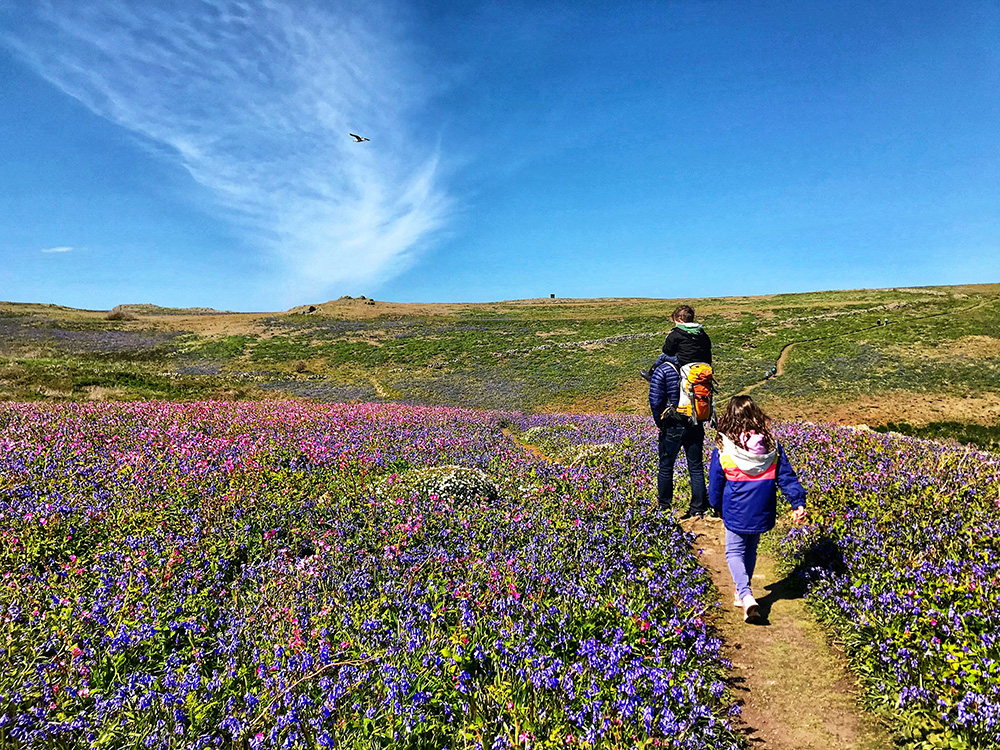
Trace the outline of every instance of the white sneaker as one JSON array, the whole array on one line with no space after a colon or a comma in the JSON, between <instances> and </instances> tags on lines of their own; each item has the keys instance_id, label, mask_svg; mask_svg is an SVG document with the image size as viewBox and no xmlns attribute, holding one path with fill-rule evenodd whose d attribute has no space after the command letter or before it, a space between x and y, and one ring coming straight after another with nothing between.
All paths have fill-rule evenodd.
<instances>
[{"instance_id":1,"label":"white sneaker","mask_svg":"<svg viewBox=\"0 0 1000 750\"><path fill-rule=\"evenodd\" d=\"M744 614L744 621L747 622L756 621L759 616L759 606L752 594L749 594L743 598L742 603Z\"/></svg>"},{"instance_id":2,"label":"white sneaker","mask_svg":"<svg viewBox=\"0 0 1000 750\"><path fill-rule=\"evenodd\" d=\"M743 604L742 600L737 591L734 595L733 607L742 608Z\"/></svg>"}]
</instances>

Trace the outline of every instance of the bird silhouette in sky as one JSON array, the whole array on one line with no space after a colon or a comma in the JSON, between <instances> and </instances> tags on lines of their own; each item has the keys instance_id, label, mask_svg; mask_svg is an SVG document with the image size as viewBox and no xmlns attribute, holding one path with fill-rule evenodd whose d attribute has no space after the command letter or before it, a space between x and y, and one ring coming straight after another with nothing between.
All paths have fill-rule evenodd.
<instances>
[{"instance_id":1,"label":"bird silhouette in sky","mask_svg":"<svg viewBox=\"0 0 1000 750\"><path fill-rule=\"evenodd\" d=\"M362 137L358 135L353 133L348 134L356 140L354 141L359 143L365 141L370 141L370 139L366 137Z\"/></svg>"}]
</instances>

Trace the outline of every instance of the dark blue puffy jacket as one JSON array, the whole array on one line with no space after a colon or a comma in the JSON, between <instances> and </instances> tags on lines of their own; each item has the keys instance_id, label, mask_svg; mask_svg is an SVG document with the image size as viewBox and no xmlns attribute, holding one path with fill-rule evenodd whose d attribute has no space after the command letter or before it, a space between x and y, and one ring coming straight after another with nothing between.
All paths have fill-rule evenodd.
<instances>
[{"instance_id":1,"label":"dark blue puffy jacket","mask_svg":"<svg viewBox=\"0 0 1000 750\"><path fill-rule=\"evenodd\" d=\"M676 357L661 355L659 360L665 360L654 371L651 378L649 394L649 402L654 421L658 429L664 428L661 418L662 411L670 404L676 407L679 403L680 391L680 380Z\"/></svg>"}]
</instances>

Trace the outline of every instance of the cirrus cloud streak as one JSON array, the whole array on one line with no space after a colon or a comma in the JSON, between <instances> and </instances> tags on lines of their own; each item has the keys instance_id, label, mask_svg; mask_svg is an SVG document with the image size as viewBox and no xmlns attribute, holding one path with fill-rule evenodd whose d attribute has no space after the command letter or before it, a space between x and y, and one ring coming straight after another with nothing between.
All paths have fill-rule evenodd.
<instances>
[{"instance_id":1,"label":"cirrus cloud streak","mask_svg":"<svg viewBox=\"0 0 1000 750\"><path fill-rule=\"evenodd\" d=\"M48 1L19 4L19 18L2 40L44 78L101 116L140 135L182 164L196 182L209 189L225 216L245 231L253 244L272 253L284 276L274 281L297 294L317 294L341 284L385 279L401 271L444 224L451 203L441 184L438 149L417 138L414 123L425 98L424 76L408 56L405 41L384 7L340 3L332 10L287 1L194 0L170 3L60 2ZM348 130L372 137L371 143L354 144Z\"/></svg>"}]
</instances>

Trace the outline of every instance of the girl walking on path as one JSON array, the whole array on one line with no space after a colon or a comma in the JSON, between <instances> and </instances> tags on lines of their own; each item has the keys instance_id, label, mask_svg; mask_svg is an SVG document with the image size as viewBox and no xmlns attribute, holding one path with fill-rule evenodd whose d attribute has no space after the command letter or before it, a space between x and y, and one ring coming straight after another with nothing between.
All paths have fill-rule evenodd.
<instances>
[{"instance_id":1,"label":"girl walking on path","mask_svg":"<svg viewBox=\"0 0 1000 750\"><path fill-rule=\"evenodd\" d=\"M727 563L735 586L734 606L743 608L745 622L758 617L758 605L752 593L751 585L760 535L775 526L778 487L793 509L793 522L800 523L806 518L805 492L783 450L769 430L770 420L749 396L736 396L728 404L724 414L718 420L716 446L711 456L709 474L709 504L724 520Z\"/></svg>"}]
</instances>

